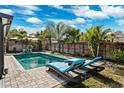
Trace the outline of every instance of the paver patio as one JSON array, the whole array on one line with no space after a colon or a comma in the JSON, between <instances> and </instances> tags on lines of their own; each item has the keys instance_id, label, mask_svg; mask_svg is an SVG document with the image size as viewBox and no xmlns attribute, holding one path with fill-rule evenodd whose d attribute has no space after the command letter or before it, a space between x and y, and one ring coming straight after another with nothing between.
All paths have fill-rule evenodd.
<instances>
[{"instance_id":1,"label":"paver patio","mask_svg":"<svg viewBox=\"0 0 124 93\"><path fill-rule=\"evenodd\" d=\"M46 88L50 87L48 88L52 87L61 86L61 84L65 83L66 80L61 78L59 78L55 75L49 72L47 72L46 67L40 67L35 69L27 70L22 69L19 65L13 58L13 56L5 56L5 68L8 68L8 74L5 76L4 81L4 87L7 88L27 88L25 87L34 88L41 88L39 87L43 88L48 87Z\"/></svg>"}]
</instances>

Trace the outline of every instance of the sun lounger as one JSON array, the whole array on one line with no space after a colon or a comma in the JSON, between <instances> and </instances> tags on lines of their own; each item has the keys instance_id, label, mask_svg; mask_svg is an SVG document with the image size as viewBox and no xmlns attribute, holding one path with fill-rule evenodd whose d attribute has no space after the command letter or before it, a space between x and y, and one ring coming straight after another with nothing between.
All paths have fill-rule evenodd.
<instances>
[{"instance_id":1,"label":"sun lounger","mask_svg":"<svg viewBox=\"0 0 124 93\"><path fill-rule=\"evenodd\" d=\"M70 71L74 71L80 68L81 75L83 72L83 68L92 64L99 61L101 58L102 57L96 57L91 60L87 62L86 63L86 59L85 58L79 59L69 59L64 61L66 62L55 62L46 64L46 66L50 69L51 69L56 72L61 76L66 77L68 72ZM69 65L68 63L69 61ZM85 72L86 74L86 71Z\"/></svg>"}]
</instances>

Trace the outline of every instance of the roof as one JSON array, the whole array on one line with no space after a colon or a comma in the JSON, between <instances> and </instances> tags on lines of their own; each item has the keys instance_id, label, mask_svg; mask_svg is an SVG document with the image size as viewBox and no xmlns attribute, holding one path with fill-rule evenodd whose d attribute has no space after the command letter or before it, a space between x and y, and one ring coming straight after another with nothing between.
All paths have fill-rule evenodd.
<instances>
[{"instance_id":1,"label":"roof","mask_svg":"<svg viewBox=\"0 0 124 93\"><path fill-rule=\"evenodd\" d=\"M124 38L124 33L120 33L122 34L117 35L118 38Z\"/></svg>"}]
</instances>

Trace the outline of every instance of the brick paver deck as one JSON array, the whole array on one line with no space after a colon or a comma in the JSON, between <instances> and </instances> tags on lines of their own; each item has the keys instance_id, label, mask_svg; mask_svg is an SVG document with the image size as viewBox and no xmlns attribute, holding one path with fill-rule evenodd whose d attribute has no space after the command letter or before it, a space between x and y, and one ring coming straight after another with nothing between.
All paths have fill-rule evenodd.
<instances>
[{"instance_id":1,"label":"brick paver deck","mask_svg":"<svg viewBox=\"0 0 124 93\"><path fill-rule=\"evenodd\" d=\"M55 87L59 85L60 86L64 81L65 83L65 79L61 79L59 78L55 75L49 72L49 74L46 70L46 67L42 67L34 69L29 70L25 70L20 67L18 63L17 65L18 62L15 61L13 57L14 56L5 56L5 67L8 68L8 74L5 76L4 81L4 87L7 88L28 88L26 87L33 88L43 88L47 87L45 88Z\"/></svg>"}]
</instances>

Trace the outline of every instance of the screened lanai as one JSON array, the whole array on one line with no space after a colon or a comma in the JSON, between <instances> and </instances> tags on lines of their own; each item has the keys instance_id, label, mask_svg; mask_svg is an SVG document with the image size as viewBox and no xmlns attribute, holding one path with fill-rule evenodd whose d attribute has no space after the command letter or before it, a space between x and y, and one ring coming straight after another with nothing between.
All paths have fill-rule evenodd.
<instances>
[{"instance_id":1,"label":"screened lanai","mask_svg":"<svg viewBox=\"0 0 124 93\"><path fill-rule=\"evenodd\" d=\"M4 68L5 70L4 65L4 54L6 51L5 52L6 48L6 36L8 31L9 31L13 18L13 16L7 14L1 13L0 14L0 78L1 80L3 76L5 73L5 72Z\"/></svg>"}]
</instances>

